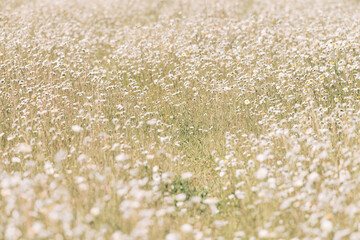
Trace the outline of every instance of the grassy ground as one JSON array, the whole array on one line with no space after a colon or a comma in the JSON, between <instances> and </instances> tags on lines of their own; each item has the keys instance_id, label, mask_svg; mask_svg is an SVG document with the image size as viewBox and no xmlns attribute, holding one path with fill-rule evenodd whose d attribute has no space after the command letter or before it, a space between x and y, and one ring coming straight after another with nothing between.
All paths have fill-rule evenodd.
<instances>
[{"instance_id":1,"label":"grassy ground","mask_svg":"<svg viewBox=\"0 0 360 240\"><path fill-rule=\"evenodd\" d=\"M359 2L314 0L295 1L217 0L191 1L59 0L4 0L0 5L0 239L168 239L360 239L360 148L359 144L360 118L360 47Z\"/></svg>"}]
</instances>

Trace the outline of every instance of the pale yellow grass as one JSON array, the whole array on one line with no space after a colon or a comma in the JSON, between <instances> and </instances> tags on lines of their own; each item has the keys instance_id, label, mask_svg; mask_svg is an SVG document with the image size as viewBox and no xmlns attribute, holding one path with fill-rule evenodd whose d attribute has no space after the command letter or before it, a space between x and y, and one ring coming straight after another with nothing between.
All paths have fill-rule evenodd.
<instances>
[{"instance_id":1,"label":"pale yellow grass","mask_svg":"<svg viewBox=\"0 0 360 240\"><path fill-rule=\"evenodd\" d=\"M246 239L271 238L275 239L308 238L330 239L340 237L355 239L359 236L360 179L359 116L359 20L357 16L360 4L355 1L221 1L97 1L4 0L0 4L0 220L0 239ZM190 224L192 228L187 232L183 224ZM218 212L213 214L214 205Z\"/></svg>"}]
</instances>

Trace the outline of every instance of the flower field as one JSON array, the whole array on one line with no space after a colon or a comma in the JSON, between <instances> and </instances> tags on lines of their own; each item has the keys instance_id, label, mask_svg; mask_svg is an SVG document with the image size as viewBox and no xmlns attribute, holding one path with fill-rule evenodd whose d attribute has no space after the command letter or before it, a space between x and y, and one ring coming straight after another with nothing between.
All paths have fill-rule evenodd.
<instances>
[{"instance_id":1,"label":"flower field","mask_svg":"<svg viewBox=\"0 0 360 240\"><path fill-rule=\"evenodd\" d=\"M0 239L55 239L168 240L311 239L360 240L360 0L198 0L1 0L0 5Z\"/></svg>"}]
</instances>

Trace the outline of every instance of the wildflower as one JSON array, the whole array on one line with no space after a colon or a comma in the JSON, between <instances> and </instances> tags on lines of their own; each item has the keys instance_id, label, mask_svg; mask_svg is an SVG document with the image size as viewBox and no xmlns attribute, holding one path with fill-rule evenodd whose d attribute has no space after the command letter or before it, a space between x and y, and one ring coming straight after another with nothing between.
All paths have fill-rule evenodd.
<instances>
[{"instance_id":1,"label":"wildflower","mask_svg":"<svg viewBox=\"0 0 360 240\"><path fill-rule=\"evenodd\" d=\"M24 153L30 153L32 151L32 147L29 144L25 143L21 143L17 146L16 150L17 152Z\"/></svg>"},{"instance_id":2,"label":"wildflower","mask_svg":"<svg viewBox=\"0 0 360 240\"><path fill-rule=\"evenodd\" d=\"M310 183L312 183L318 180L319 178L319 176L317 172L312 172L307 178Z\"/></svg>"},{"instance_id":3,"label":"wildflower","mask_svg":"<svg viewBox=\"0 0 360 240\"><path fill-rule=\"evenodd\" d=\"M218 200L217 198L208 198L206 199L205 199L204 203L209 205L210 209L212 213L212 215L214 215L218 213L219 211L216 207L216 202L217 204Z\"/></svg>"},{"instance_id":4,"label":"wildflower","mask_svg":"<svg viewBox=\"0 0 360 240\"><path fill-rule=\"evenodd\" d=\"M45 162L44 166L44 170L46 174L50 175L54 174L54 170L53 166L51 162Z\"/></svg>"},{"instance_id":5,"label":"wildflower","mask_svg":"<svg viewBox=\"0 0 360 240\"><path fill-rule=\"evenodd\" d=\"M322 231L325 231L323 232L328 233L332 231L333 227L333 223L330 221L326 219L322 219L320 224L322 225L320 226Z\"/></svg>"},{"instance_id":6,"label":"wildflower","mask_svg":"<svg viewBox=\"0 0 360 240\"><path fill-rule=\"evenodd\" d=\"M118 240L129 239L131 238L127 236L120 231L117 231L113 233L112 236L112 240Z\"/></svg>"},{"instance_id":7,"label":"wildflower","mask_svg":"<svg viewBox=\"0 0 360 240\"><path fill-rule=\"evenodd\" d=\"M235 196L239 199L244 199L246 194L246 193L239 190L236 190L235 192Z\"/></svg>"},{"instance_id":8,"label":"wildflower","mask_svg":"<svg viewBox=\"0 0 360 240\"><path fill-rule=\"evenodd\" d=\"M259 168L255 174L255 175L257 179L262 180L266 178L268 173L268 170L266 168L260 167L262 168Z\"/></svg>"},{"instance_id":9,"label":"wildflower","mask_svg":"<svg viewBox=\"0 0 360 240\"><path fill-rule=\"evenodd\" d=\"M303 180L302 179L298 179L294 182L294 186L297 187L301 187L303 184Z\"/></svg>"},{"instance_id":10,"label":"wildflower","mask_svg":"<svg viewBox=\"0 0 360 240\"><path fill-rule=\"evenodd\" d=\"M246 106L247 105L251 102L247 99L245 101Z\"/></svg>"},{"instance_id":11,"label":"wildflower","mask_svg":"<svg viewBox=\"0 0 360 240\"><path fill-rule=\"evenodd\" d=\"M181 238L179 234L175 233L170 233L166 235L165 240L180 240Z\"/></svg>"},{"instance_id":12,"label":"wildflower","mask_svg":"<svg viewBox=\"0 0 360 240\"><path fill-rule=\"evenodd\" d=\"M182 179L188 179L192 177L192 173L190 172L186 172L181 174Z\"/></svg>"},{"instance_id":13,"label":"wildflower","mask_svg":"<svg viewBox=\"0 0 360 240\"><path fill-rule=\"evenodd\" d=\"M159 184L161 180L161 178L160 174L156 173L155 174L154 173L152 177L155 184Z\"/></svg>"},{"instance_id":14,"label":"wildflower","mask_svg":"<svg viewBox=\"0 0 360 240\"><path fill-rule=\"evenodd\" d=\"M180 229L181 229L182 232L188 233L192 232L193 228L192 225L188 224L183 224Z\"/></svg>"},{"instance_id":15,"label":"wildflower","mask_svg":"<svg viewBox=\"0 0 360 240\"><path fill-rule=\"evenodd\" d=\"M130 159L130 155L126 154L122 154L124 153L117 155L115 158L116 161L118 162L122 162L127 160Z\"/></svg>"},{"instance_id":16,"label":"wildflower","mask_svg":"<svg viewBox=\"0 0 360 240\"><path fill-rule=\"evenodd\" d=\"M177 195L176 194L175 199L177 201L184 201L186 199L186 195L187 194L181 193Z\"/></svg>"},{"instance_id":17,"label":"wildflower","mask_svg":"<svg viewBox=\"0 0 360 240\"><path fill-rule=\"evenodd\" d=\"M90 211L91 215L96 216L98 216L100 213L100 208L98 207L93 207L93 209L92 207Z\"/></svg>"},{"instance_id":18,"label":"wildflower","mask_svg":"<svg viewBox=\"0 0 360 240\"><path fill-rule=\"evenodd\" d=\"M67 156L68 152L65 150L62 149L58 151L55 155L55 160L56 162L60 162L64 160Z\"/></svg>"},{"instance_id":19,"label":"wildflower","mask_svg":"<svg viewBox=\"0 0 360 240\"><path fill-rule=\"evenodd\" d=\"M21 161L22 160L18 157L12 157L11 161L14 163L20 163Z\"/></svg>"},{"instance_id":20,"label":"wildflower","mask_svg":"<svg viewBox=\"0 0 360 240\"><path fill-rule=\"evenodd\" d=\"M268 238L269 236L269 232L265 229L263 229L259 231L258 234L259 238Z\"/></svg>"},{"instance_id":21,"label":"wildflower","mask_svg":"<svg viewBox=\"0 0 360 240\"><path fill-rule=\"evenodd\" d=\"M238 231L234 233L235 238L236 237L240 237L241 238L245 237L245 232L242 231Z\"/></svg>"},{"instance_id":22,"label":"wildflower","mask_svg":"<svg viewBox=\"0 0 360 240\"><path fill-rule=\"evenodd\" d=\"M352 232L348 227L347 229L339 230L335 233L334 240L338 240L343 239Z\"/></svg>"},{"instance_id":23,"label":"wildflower","mask_svg":"<svg viewBox=\"0 0 360 240\"><path fill-rule=\"evenodd\" d=\"M78 133L79 132L83 131L83 128L78 125L73 125L72 128L73 131Z\"/></svg>"},{"instance_id":24,"label":"wildflower","mask_svg":"<svg viewBox=\"0 0 360 240\"><path fill-rule=\"evenodd\" d=\"M215 220L213 223L215 227L216 228L220 228L226 226L228 223L228 221L222 220Z\"/></svg>"},{"instance_id":25,"label":"wildflower","mask_svg":"<svg viewBox=\"0 0 360 240\"><path fill-rule=\"evenodd\" d=\"M335 99L334 97L334 101L337 102L340 100L336 97Z\"/></svg>"},{"instance_id":26,"label":"wildflower","mask_svg":"<svg viewBox=\"0 0 360 240\"><path fill-rule=\"evenodd\" d=\"M148 120L147 123L149 125L153 125L157 123L157 119L150 119L152 120Z\"/></svg>"}]
</instances>

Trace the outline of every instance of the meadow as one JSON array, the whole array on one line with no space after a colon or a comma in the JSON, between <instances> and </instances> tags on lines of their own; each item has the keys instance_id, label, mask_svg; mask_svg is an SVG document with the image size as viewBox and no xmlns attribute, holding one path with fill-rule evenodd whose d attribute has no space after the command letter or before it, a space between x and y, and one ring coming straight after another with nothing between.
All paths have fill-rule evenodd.
<instances>
[{"instance_id":1,"label":"meadow","mask_svg":"<svg viewBox=\"0 0 360 240\"><path fill-rule=\"evenodd\" d=\"M311 239L360 240L360 2L355 0L198 0L0 0L0 239L55 239L168 240Z\"/></svg>"}]
</instances>

